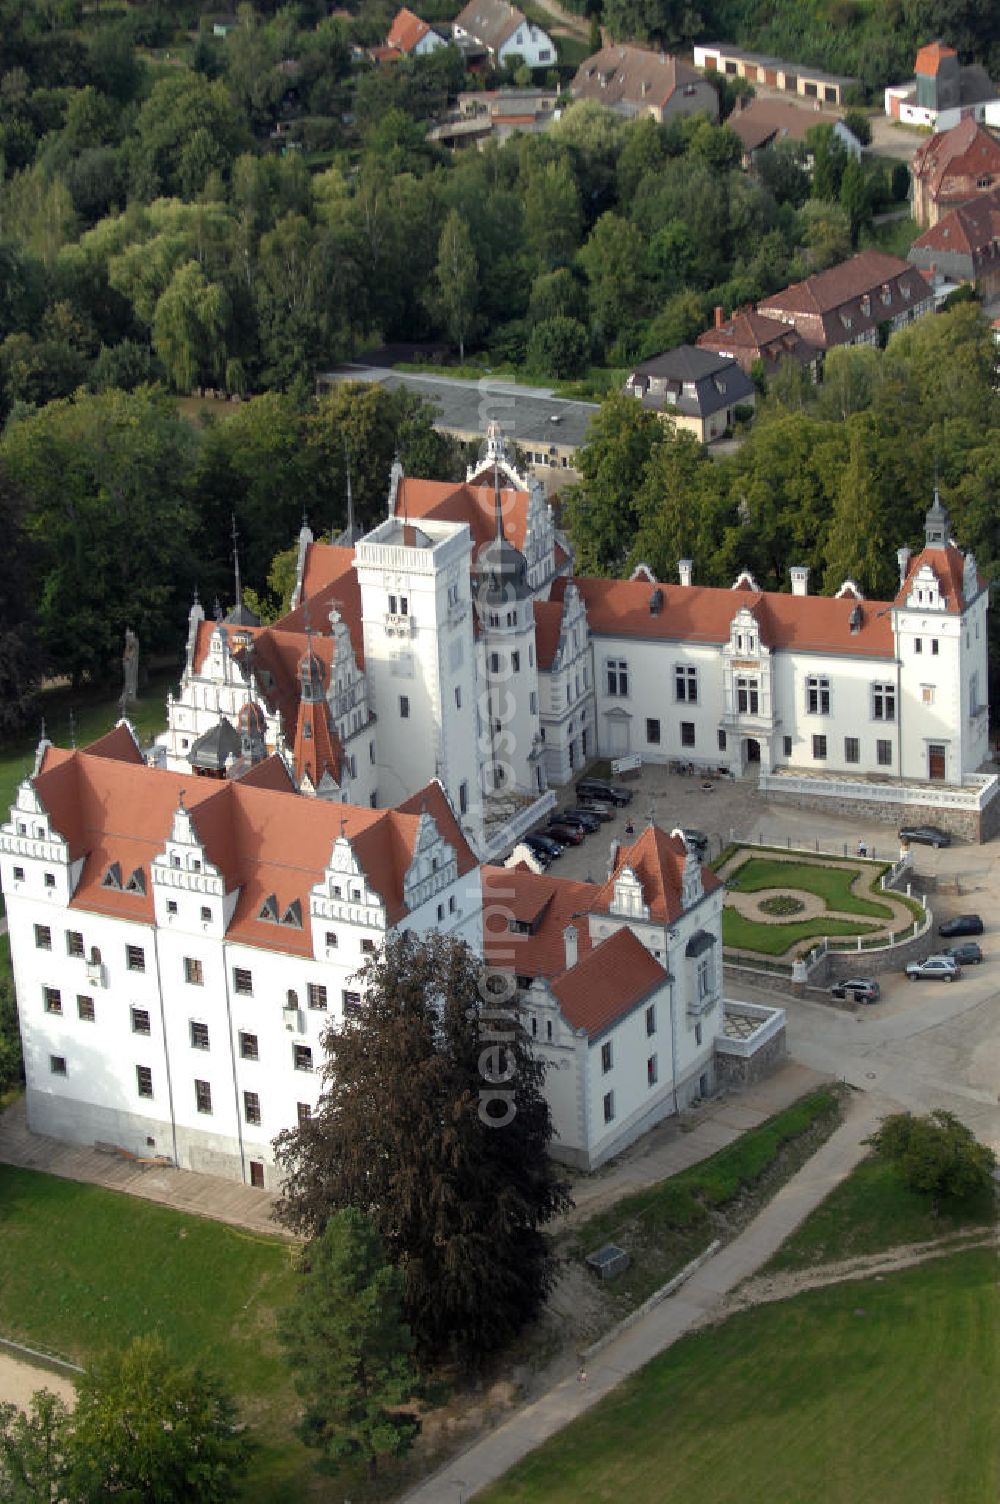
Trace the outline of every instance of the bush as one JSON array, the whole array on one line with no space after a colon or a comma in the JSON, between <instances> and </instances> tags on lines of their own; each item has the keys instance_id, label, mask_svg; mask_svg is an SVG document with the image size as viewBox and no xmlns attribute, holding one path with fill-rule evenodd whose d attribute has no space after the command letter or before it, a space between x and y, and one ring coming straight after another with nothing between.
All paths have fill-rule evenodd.
<instances>
[{"instance_id":1,"label":"bush","mask_svg":"<svg viewBox=\"0 0 1000 1504\"><path fill-rule=\"evenodd\" d=\"M589 343L586 329L578 320L563 316L558 316L538 324L532 332L527 349L527 364L530 370L538 374L561 380L580 375L587 367L589 355Z\"/></svg>"}]
</instances>

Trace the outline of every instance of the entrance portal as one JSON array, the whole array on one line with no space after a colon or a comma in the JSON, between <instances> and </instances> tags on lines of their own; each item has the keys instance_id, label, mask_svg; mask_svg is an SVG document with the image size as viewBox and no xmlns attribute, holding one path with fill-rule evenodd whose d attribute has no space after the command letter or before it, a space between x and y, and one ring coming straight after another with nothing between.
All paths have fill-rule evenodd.
<instances>
[{"instance_id":1,"label":"entrance portal","mask_svg":"<svg viewBox=\"0 0 1000 1504\"><path fill-rule=\"evenodd\" d=\"M928 772L930 781L943 781L946 776L946 746L939 744L928 744Z\"/></svg>"},{"instance_id":2,"label":"entrance portal","mask_svg":"<svg viewBox=\"0 0 1000 1504\"><path fill-rule=\"evenodd\" d=\"M746 738L744 741L744 761L747 766L761 763L761 748L759 740L755 738Z\"/></svg>"}]
</instances>

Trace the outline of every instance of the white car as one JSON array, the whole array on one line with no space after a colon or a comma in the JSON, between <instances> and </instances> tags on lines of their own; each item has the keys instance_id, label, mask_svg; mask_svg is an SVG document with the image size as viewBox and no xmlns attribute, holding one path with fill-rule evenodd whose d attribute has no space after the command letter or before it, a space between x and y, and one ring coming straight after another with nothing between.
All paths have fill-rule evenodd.
<instances>
[{"instance_id":1,"label":"white car","mask_svg":"<svg viewBox=\"0 0 1000 1504\"><path fill-rule=\"evenodd\" d=\"M911 981L923 979L938 980L950 983L961 976L961 968L952 957L941 954L927 956L923 961L908 963L905 969L906 975Z\"/></svg>"}]
</instances>

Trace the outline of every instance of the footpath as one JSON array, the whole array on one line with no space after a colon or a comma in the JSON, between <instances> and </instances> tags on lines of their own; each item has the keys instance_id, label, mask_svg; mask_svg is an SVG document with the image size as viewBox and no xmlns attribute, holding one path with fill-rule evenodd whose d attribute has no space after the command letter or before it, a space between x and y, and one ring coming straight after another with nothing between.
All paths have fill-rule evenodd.
<instances>
[{"instance_id":1,"label":"footpath","mask_svg":"<svg viewBox=\"0 0 1000 1504\"><path fill-rule=\"evenodd\" d=\"M681 1289L603 1349L588 1369L587 1384L565 1377L495 1430L472 1445L404 1498L403 1504L446 1504L450 1500L469 1500L558 1431L585 1412L687 1332L720 1313L727 1294L762 1267L803 1220L866 1155L864 1141L894 1104L864 1093L847 1101L845 1121L740 1235L696 1271Z\"/></svg>"}]
</instances>

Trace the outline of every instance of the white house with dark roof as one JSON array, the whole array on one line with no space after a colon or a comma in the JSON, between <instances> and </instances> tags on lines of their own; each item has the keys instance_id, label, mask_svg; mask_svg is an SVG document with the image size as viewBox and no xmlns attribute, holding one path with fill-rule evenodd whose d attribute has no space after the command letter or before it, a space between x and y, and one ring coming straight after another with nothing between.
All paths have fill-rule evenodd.
<instances>
[{"instance_id":1,"label":"white house with dark roof","mask_svg":"<svg viewBox=\"0 0 1000 1504\"><path fill-rule=\"evenodd\" d=\"M683 344L643 362L630 372L624 390L637 398L644 407L672 420L677 429L692 433L700 442L706 444L723 437L735 421L737 406L755 406L756 393L753 383L735 359L717 351Z\"/></svg>"},{"instance_id":2,"label":"white house with dark roof","mask_svg":"<svg viewBox=\"0 0 1000 1504\"><path fill-rule=\"evenodd\" d=\"M553 67L557 60L556 47L550 35L507 0L470 0L453 21L453 35L460 46L471 43L485 50L494 65L502 65L517 56L531 69Z\"/></svg>"}]
</instances>

